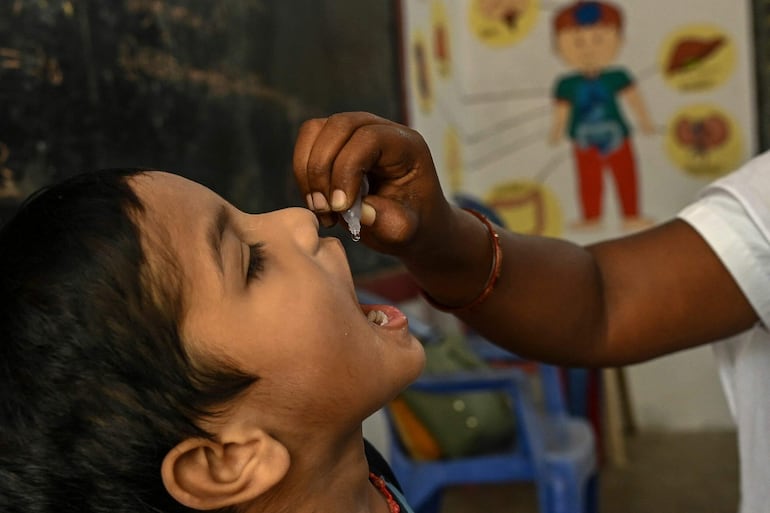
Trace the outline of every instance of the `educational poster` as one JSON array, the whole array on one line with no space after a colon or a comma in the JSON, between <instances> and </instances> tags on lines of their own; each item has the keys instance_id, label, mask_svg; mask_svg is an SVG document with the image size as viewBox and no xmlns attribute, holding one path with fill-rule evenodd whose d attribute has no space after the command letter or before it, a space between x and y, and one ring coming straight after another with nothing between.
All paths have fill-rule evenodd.
<instances>
[{"instance_id":1,"label":"educational poster","mask_svg":"<svg viewBox=\"0 0 770 513\"><path fill-rule=\"evenodd\" d=\"M736 168L756 151L751 5L749 1L698 0L594 1L556 0L402 0L402 32L409 124L422 133L431 148L446 193L459 204L479 207L507 227L520 232L568 238L583 243L629 233L671 218L708 182Z\"/></svg>"}]
</instances>

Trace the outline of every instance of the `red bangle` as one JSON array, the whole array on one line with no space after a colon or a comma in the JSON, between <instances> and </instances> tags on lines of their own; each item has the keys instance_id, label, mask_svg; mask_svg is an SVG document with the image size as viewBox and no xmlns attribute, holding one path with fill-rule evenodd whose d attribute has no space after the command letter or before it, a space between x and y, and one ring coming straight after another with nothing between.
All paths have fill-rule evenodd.
<instances>
[{"instance_id":1,"label":"red bangle","mask_svg":"<svg viewBox=\"0 0 770 513\"><path fill-rule=\"evenodd\" d=\"M501 273L502 257L502 251L499 239L499 235L488 218L479 212L468 208L462 208L478 218L485 226L488 232L492 246L493 254L491 268L485 286L478 296L466 304L453 307L440 303L430 296L426 291L421 289L421 293L425 299L430 305L439 310L452 313L470 309L477 306L487 299L493 291Z\"/></svg>"}]
</instances>

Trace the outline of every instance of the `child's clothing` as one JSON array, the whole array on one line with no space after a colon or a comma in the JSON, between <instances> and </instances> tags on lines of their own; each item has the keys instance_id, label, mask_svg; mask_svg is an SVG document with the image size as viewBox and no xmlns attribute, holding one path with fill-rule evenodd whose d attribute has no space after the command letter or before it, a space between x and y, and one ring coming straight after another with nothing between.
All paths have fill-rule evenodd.
<instances>
[{"instance_id":1,"label":"child's clothing","mask_svg":"<svg viewBox=\"0 0 770 513\"><path fill-rule=\"evenodd\" d=\"M578 144L573 147L573 152L578 174L578 185L582 209L583 219L587 221L598 220L601 216L604 186L604 166L608 167L614 181L622 213L625 218L639 217L639 204L638 183L636 173L636 165L630 139L625 138L618 149L604 156L596 147L581 148Z\"/></svg>"},{"instance_id":2,"label":"child's clothing","mask_svg":"<svg viewBox=\"0 0 770 513\"><path fill-rule=\"evenodd\" d=\"M770 502L770 334L767 328L770 324L770 151L752 160L736 172L714 182L703 191L699 200L682 211L679 216L692 225L712 247L739 285L761 320L752 329L714 345L723 384L729 405L737 424L741 480L741 513L766 513Z\"/></svg>"},{"instance_id":3,"label":"child's clothing","mask_svg":"<svg viewBox=\"0 0 770 513\"><path fill-rule=\"evenodd\" d=\"M625 89L633 84L631 77L624 70L617 68L602 71L592 78L580 73L573 73L560 78L556 85L555 96L557 100L568 102L571 108L568 129L569 136L579 148L594 147L603 155L608 155L619 148L623 140L629 136L630 130L628 124L625 120L618 105L617 96Z\"/></svg>"},{"instance_id":4,"label":"child's clothing","mask_svg":"<svg viewBox=\"0 0 770 513\"><path fill-rule=\"evenodd\" d=\"M365 441L365 450L370 469L370 473L372 481L381 491L388 501L391 506L391 513L413 513L412 509L408 505L403 495L399 484L389 465L379 452L367 441ZM396 509L392 508L395 503ZM385 490L381 489L384 485Z\"/></svg>"},{"instance_id":5,"label":"child's clothing","mask_svg":"<svg viewBox=\"0 0 770 513\"><path fill-rule=\"evenodd\" d=\"M624 217L635 217L639 216L636 164L629 136L630 128L619 107L617 97L624 90L634 84L630 75L621 68L606 69L591 78L581 73L572 73L560 79L557 83L554 95L557 100L570 104L570 114L568 122L568 134L573 143L573 152L578 175L578 183L584 219L590 221L600 218L604 183L603 170L606 166L611 169Z\"/></svg>"}]
</instances>

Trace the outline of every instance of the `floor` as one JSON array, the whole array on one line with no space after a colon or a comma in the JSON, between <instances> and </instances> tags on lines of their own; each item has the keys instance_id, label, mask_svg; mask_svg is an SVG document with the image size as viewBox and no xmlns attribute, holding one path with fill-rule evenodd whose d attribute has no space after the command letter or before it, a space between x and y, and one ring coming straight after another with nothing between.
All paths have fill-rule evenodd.
<instances>
[{"instance_id":1,"label":"floor","mask_svg":"<svg viewBox=\"0 0 770 513\"><path fill-rule=\"evenodd\" d=\"M731 432L687 432L683 433L644 433L631 436L626 439L629 464L622 468L603 468L600 477L600 513L736 513L738 503L738 467L735 434ZM531 486L515 484L455 487L446 491L442 513L537 513L535 492Z\"/></svg>"}]
</instances>

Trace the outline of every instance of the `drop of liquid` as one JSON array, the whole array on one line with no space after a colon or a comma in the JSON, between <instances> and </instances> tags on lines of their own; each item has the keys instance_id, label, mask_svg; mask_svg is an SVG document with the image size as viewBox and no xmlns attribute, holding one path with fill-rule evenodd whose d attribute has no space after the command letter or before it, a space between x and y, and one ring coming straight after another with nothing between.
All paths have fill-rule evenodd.
<instances>
[{"instance_id":1,"label":"drop of liquid","mask_svg":"<svg viewBox=\"0 0 770 513\"><path fill-rule=\"evenodd\" d=\"M351 237L354 242L356 242L360 241L360 237L361 238L359 234L351 234Z\"/></svg>"}]
</instances>

